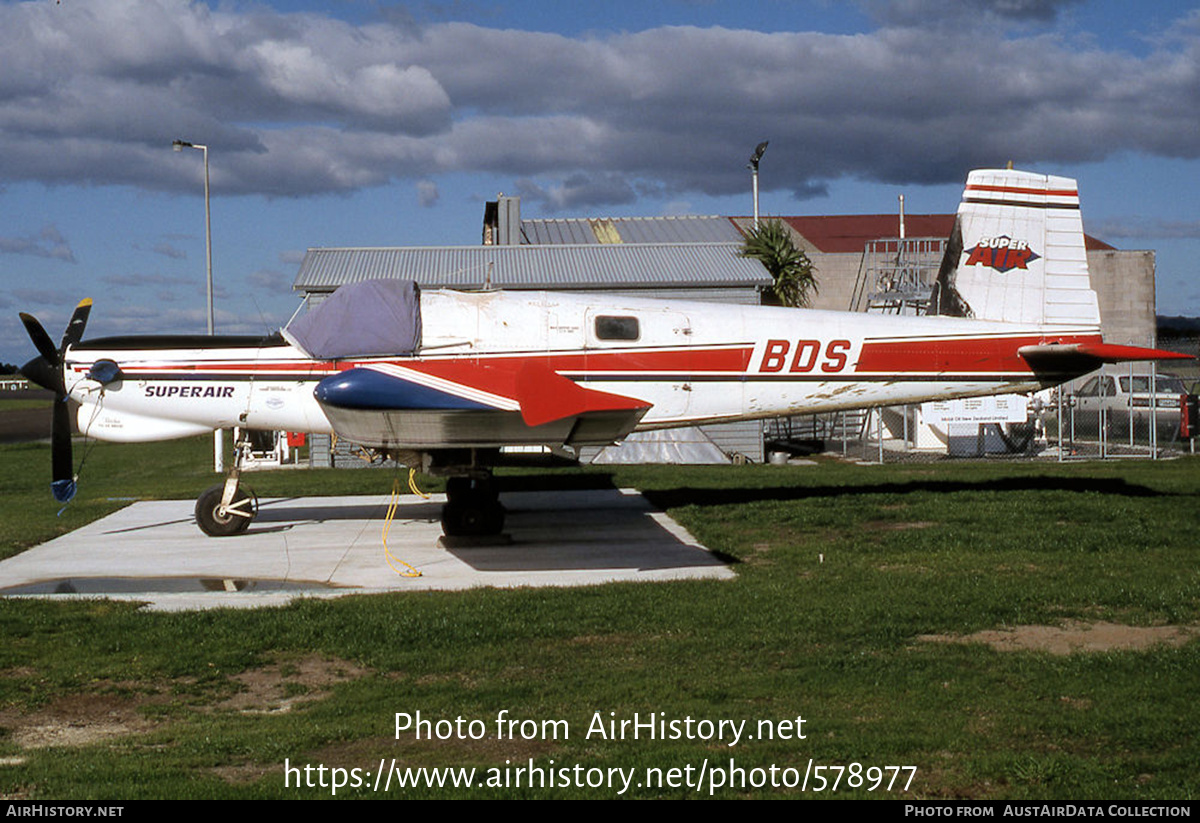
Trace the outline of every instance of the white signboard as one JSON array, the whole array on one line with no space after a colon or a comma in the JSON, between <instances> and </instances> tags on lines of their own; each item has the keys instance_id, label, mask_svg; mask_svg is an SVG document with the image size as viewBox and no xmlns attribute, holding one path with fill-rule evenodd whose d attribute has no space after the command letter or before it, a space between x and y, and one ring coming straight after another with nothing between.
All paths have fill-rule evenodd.
<instances>
[{"instance_id":1,"label":"white signboard","mask_svg":"<svg viewBox=\"0 0 1200 823\"><path fill-rule=\"evenodd\" d=\"M941 426L956 423L1017 423L1026 421L1028 414L1028 399L1025 395L1012 394L989 397L969 398L948 401L928 402L921 405L924 423Z\"/></svg>"}]
</instances>

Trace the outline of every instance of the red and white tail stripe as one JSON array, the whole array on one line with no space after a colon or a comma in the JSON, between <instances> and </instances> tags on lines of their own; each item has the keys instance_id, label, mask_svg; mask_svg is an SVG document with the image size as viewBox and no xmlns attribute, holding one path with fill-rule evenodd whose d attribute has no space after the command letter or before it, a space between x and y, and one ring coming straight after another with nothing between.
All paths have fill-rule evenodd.
<instances>
[{"instance_id":1,"label":"red and white tail stripe","mask_svg":"<svg viewBox=\"0 0 1200 823\"><path fill-rule=\"evenodd\" d=\"M963 202L999 205L1078 209L1080 204L1076 182L1068 178L1041 175L1009 170L978 170L970 173L963 195Z\"/></svg>"}]
</instances>

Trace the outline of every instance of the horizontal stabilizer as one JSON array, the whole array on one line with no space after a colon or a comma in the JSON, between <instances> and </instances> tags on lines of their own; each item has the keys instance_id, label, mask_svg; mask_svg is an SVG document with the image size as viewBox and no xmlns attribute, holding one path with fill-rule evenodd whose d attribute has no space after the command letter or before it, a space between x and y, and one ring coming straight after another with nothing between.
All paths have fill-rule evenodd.
<instances>
[{"instance_id":1,"label":"horizontal stabilizer","mask_svg":"<svg viewBox=\"0 0 1200 823\"><path fill-rule=\"evenodd\" d=\"M562 419L591 412L625 411L638 413L635 419L639 419L653 404L635 398L584 388L546 367L528 363L519 372L516 379L517 398L523 420L528 426L536 426Z\"/></svg>"},{"instance_id":2,"label":"horizontal stabilizer","mask_svg":"<svg viewBox=\"0 0 1200 823\"><path fill-rule=\"evenodd\" d=\"M1079 344L1080 353L1097 358L1106 363L1112 363L1132 361L1163 360L1191 360L1196 358L1191 355L1165 350L1113 344L1097 343L1099 344Z\"/></svg>"},{"instance_id":3,"label":"horizontal stabilizer","mask_svg":"<svg viewBox=\"0 0 1200 823\"><path fill-rule=\"evenodd\" d=\"M1018 354L1038 372L1071 372L1083 374L1096 368L1103 364L1119 362L1194 359L1191 355L1159 349L1104 343L1078 343L1074 344L1053 344L1024 346L1018 349Z\"/></svg>"}]
</instances>

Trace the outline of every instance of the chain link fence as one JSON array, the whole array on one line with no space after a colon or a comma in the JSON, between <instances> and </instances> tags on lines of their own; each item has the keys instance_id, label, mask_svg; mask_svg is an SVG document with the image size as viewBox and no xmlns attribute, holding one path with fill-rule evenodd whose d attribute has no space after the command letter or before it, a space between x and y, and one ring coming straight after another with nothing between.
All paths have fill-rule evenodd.
<instances>
[{"instance_id":1,"label":"chain link fence","mask_svg":"<svg viewBox=\"0 0 1200 823\"><path fill-rule=\"evenodd\" d=\"M953 401L934 408L929 404L862 410L768 421L763 428L769 459L782 460L785 456L817 452L842 455L845 459L874 463L916 462L952 459L1070 460L1124 458L1156 459L1182 453L1194 453L1195 443L1184 429L1180 398L1193 393L1192 380L1147 370L1143 363L1139 372L1128 366L1107 368L1060 388L1037 393L1030 397L1012 396L1005 414L996 413L986 399Z\"/></svg>"}]
</instances>

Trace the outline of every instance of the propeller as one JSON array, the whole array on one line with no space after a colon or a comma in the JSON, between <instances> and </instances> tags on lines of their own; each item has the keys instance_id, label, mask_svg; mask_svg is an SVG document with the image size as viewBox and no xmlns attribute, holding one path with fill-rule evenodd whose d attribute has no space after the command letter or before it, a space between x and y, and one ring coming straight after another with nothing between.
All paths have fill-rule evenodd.
<instances>
[{"instance_id":1,"label":"propeller","mask_svg":"<svg viewBox=\"0 0 1200 823\"><path fill-rule=\"evenodd\" d=\"M75 495L76 483L73 473L70 412L63 368L63 357L68 347L79 342L83 334L92 303L92 299L85 299L77 305L62 337L61 345L57 348L38 320L30 314L20 313L20 319L40 355L21 367L21 373L32 382L55 393L55 401L53 405L51 445L52 455L52 480L51 487L54 498L61 503L69 502Z\"/></svg>"}]
</instances>

